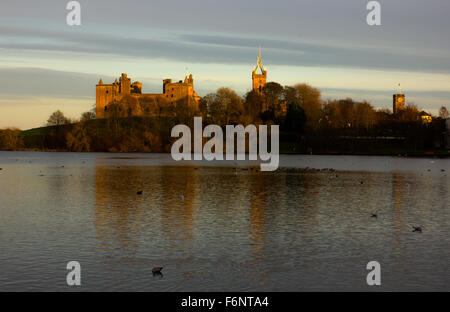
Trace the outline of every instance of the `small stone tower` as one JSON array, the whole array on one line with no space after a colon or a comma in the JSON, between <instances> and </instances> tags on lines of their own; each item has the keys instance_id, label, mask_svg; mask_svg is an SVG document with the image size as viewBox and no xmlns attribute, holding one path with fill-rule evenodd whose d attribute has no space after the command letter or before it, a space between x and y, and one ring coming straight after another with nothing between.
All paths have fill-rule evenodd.
<instances>
[{"instance_id":1,"label":"small stone tower","mask_svg":"<svg viewBox=\"0 0 450 312\"><path fill-rule=\"evenodd\" d=\"M261 51L261 47L259 47L259 55L257 58L257 64L255 68L252 72L252 89L262 96L264 89L264 88L266 84L267 76L267 72L265 68L263 68L262 63ZM259 75L257 72L259 67L261 72Z\"/></svg>"},{"instance_id":2,"label":"small stone tower","mask_svg":"<svg viewBox=\"0 0 450 312\"><path fill-rule=\"evenodd\" d=\"M120 84L120 93L124 94L130 94L131 88L131 79L127 77L127 74L123 73L122 74L119 80Z\"/></svg>"},{"instance_id":3,"label":"small stone tower","mask_svg":"<svg viewBox=\"0 0 450 312\"><path fill-rule=\"evenodd\" d=\"M112 84L104 84L101 78L96 86L96 118L104 118L107 107L105 107L119 95L119 90L120 86L117 80Z\"/></svg>"},{"instance_id":4,"label":"small stone tower","mask_svg":"<svg viewBox=\"0 0 450 312\"><path fill-rule=\"evenodd\" d=\"M394 94L393 97L393 114L397 114L400 110L404 110L405 108L405 95L399 87L399 93ZM400 83L399 86L400 88Z\"/></svg>"}]
</instances>

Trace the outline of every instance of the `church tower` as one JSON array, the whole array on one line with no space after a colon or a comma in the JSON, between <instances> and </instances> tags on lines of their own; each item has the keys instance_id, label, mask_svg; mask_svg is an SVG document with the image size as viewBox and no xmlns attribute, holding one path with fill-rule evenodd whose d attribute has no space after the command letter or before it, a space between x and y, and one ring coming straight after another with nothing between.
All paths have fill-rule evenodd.
<instances>
[{"instance_id":1,"label":"church tower","mask_svg":"<svg viewBox=\"0 0 450 312\"><path fill-rule=\"evenodd\" d=\"M400 111L405 109L405 95L402 91L399 83L399 93L394 94L393 97L393 114L397 114Z\"/></svg>"},{"instance_id":2,"label":"church tower","mask_svg":"<svg viewBox=\"0 0 450 312\"><path fill-rule=\"evenodd\" d=\"M259 56L257 56L257 64L255 68L252 72L252 89L258 93L258 94L263 95L264 88L266 84L267 74L267 72L265 68L263 68L262 63L261 51L261 47L259 47ZM260 69L260 73L258 73L258 68Z\"/></svg>"}]
</instances>

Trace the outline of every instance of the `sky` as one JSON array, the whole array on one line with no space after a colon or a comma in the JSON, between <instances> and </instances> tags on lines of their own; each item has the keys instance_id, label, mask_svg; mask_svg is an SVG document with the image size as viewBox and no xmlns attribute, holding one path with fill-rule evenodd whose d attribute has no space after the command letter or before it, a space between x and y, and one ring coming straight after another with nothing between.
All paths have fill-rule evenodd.
<instances>
[{"instance_id":1,"label":"sky","mask_svg":"<svg viewBox=\"0 0 450 312\"><path fill-rule=\"evenodd\" d=\"M356 100L366 100L378 108L392 108L392 93L397 92L399 82L408 102L413 102L425 111L436 114L441 106L450 107L450 0L381 0L381 26L369 26L366 21L368 0L257 0L221 0L162 0L81 0L81 26L69 26L66 22L68 0L15 1L0 1L0 128L15 127L26 129L42 126L52 112L59 109L68 117L77 118L95 105L95 85L101 77L105 83L111 83L124 72L133 80L143 82L143 93L162 93L162 79L181 80L189 73L193 73L195 90L201 97L221 87L230 87L243 96L251 87L251 71L256 64L258 46L262 45L262 61L268 72L268 81L275 81L283 85L307 83L321 90L324 100L350 97Z\"/></svg>"}]
</instances>

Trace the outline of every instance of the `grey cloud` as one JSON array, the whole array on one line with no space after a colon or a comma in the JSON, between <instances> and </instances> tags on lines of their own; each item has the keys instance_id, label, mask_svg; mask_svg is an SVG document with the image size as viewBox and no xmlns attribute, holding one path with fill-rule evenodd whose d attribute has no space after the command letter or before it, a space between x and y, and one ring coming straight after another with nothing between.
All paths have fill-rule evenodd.
<instances>
[{"instance_id":1,"label":"grey cloud","mask_svg":"<svg viewBox=\"0 0 450 312\"><path fill-rule=\"evenodd\" d=\"M25 39L19 42L9 43L0 43L0 47L6 49L79 52L98 54L114 54L131 57L150 58L160 58L169 60L200 63L248 64L253 61L258 44L262 44L264 48L264 59L266 64L275 65L349 67L391 70L401 70L443 72L450 72L450 57L446 55L436 55L432 57L418 53L404 53L395 49L375 49L368 47L319 44L290 40L265 39L241 36L182 34L167 39L137 38L111 34L62 32L33 30L29 30L20 28L0 27L0 35ZM31 44L27 42L26 38L35 38ZM36 38L40 39L44 42L36 43Z\"/></svg>"},{"instance_id":2,"label":"grey cloud","mask_svg":"<svg viewBox=\"0 0 450 312\"><path fill-rule=\"evenodd\" d=\"M32 96L34 97L39 96L64 97L77 98L94 97L95 93L95 85L98 81L98 75L59 71L36 68L0 68L0 93L4 98L9 95ZM112 77L106 77L104 78L112 80Z\"/></svg>"},{"instance_id":3,"label":"grey cloud","mask_svg":"<svg viewBox=\"0 0 450 312\"><path fill-rule=\"evenodd\" d=\"M4 98L9 96L16 97L18 96L47 97L88 98L93 99L95 96L95 86L101 77L104 83L112 83L120 74L119 72L117 77L84 73L51 70L39 68L0 68L0 93ZM144 92L151 92L145 90L159 90L163 87L159 81L145 80L140 80L143 84ZM131 77L132 79L138 77Z\"/></svg>"},{"instance_id":4,"label":"grey cloud","mask_svg":"<svg viewBox=\"0 0 450 312\"><path fill-rule=\"evenodd\" d=\"M269 64L280 65L323 66L330 66L383 69L388 70L398 69L422 71L446 72L450 71L450 56L439 56L431 57L423 55L410 53L405 54L393 49L389 49L381 50L370 47L350 46L341 46L321 44L316 44L284 40L264 39L257 39L249 37L212 36L210 35L183 35L182 38L188 41L209 46L213 48L220 46L219 50L225 48L237 48L244 47L253 51L258 44L269 50L263 54Z\"/></svg>"}]
</instances>

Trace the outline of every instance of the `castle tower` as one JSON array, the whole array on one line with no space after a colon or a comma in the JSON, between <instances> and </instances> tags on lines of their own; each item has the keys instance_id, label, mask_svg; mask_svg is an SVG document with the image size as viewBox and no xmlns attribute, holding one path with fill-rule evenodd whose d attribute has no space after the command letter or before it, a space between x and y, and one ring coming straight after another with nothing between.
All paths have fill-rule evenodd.
<instances>
[{"instance_id":1,"label":"castle tower","mask_svg":"<svg viewBox=\"0 0 450 312\"><path fill-rule=\"evenodd\" d=\"M131 79L127 77L127 74L123 73L122 74L120 78L120 93L125 94L129 94L131 90Z\"/></svg>"},{"instance_id":2,"label":"castle tower","mask_svg":"<svg viewBox=\"0 0 450 312\"><path fill-rule=\"evenodd\" d=\"M104 118L107 107L108 104L115 99L119 92L119 86L117 81L112 84L104 84L101 78L96 86L96 118Z\"/></svg>"},{"instance_id":3,"label":"castle tower","mask_svg":"<svg viewBox=\"0 0 450 312\"><path fill-rule=\"evenodd\" d=\"M255 68L252 72L252 89L262 96L263 92L266 83L267 76L267 72L264 67L263 69L262 62L261 51L261 47L259 47L259 55L257 58L257 64ZM258 68L259 68L261 72L260 74L256 73L258 72Z\"/></svg>"},{"instance_id":4,"label":"castle tower","mask_svg":"<svg viewBox=\"0 0 450 312\"><path fill-rule=\"evenodd\" d=\"M393 114L397 114L400 110L404 110L405 108L405 95L402 91L401 89L398 91L400 92L393 95ZM400 88L400 83L399 86Z\"/></svg>"}]
</instances>

